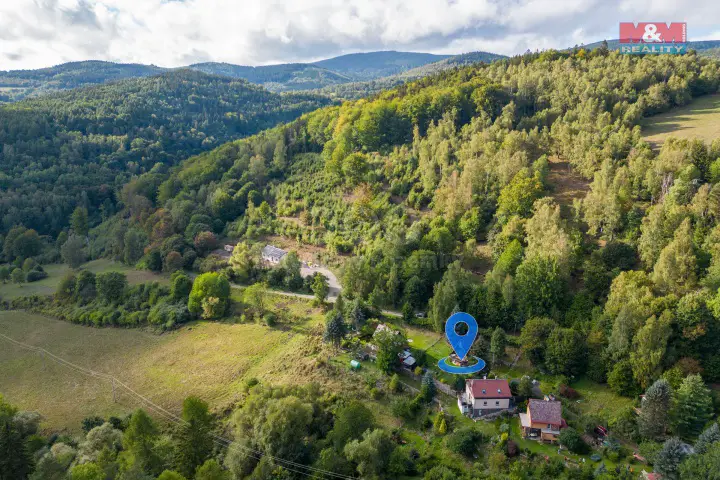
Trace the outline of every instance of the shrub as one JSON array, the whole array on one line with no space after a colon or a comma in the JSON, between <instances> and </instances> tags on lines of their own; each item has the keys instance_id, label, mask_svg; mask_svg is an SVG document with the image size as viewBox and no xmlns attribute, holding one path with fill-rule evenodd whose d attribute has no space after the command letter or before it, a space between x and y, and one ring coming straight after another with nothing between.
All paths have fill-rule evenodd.
<instances>
[{"instance_id":1,"label":"shrub","mask_svg":"<svg viewBox=\"0 0 720 480\"><path fill-rule=\"evenodd\" d=\"M276 325L277 321L277 315L272 312L266 312L263 317L263 321L268 327L272 327Z\"/></svg>"},{"instance_id":2,"label":"shrub","mask_svg":"<svg viewBox=\"0 0 720 480\"><path fill-rule=\"evenodd\" d=\"M470 427L464 427L449 435L447 441L447 447L452 451L467 457L471 457L478 451L478 444L484 440L482 433Z\"/></svg>"},{"instance_id":3,"label":"shrub","mask_svg":"<svg viewBox=\"0 0 720 480\"><path fill-rule=\"evenodd\" d=\"M582 454L587 453L589 447L582 438L579 432L573 428L569 427L562 430L559 436L559 443L569 449L572 453Z\"/></svg>"},{"instance_id":4,"label":"shrub","mask_svg":"<svg viewBox=\"0 0 720 480\"><path fill-rule=\"evenodd\" d=\"M561 384L559 390L559 394L564 397L570 399L576 399L580 397L579 393L574 389L564 384Z\"/></svg>"},{"instance_id":5,"label":"shrub","mask_svg":"<svg viewBox=\"0 0 720 480\"><path fill-rule=\"evenodd\" d=\"M188 308L191 313L195 315L203 315L204 318L218 318L225 314L230 293L230 285L228 279L223 275L217 273L209 272L201 275L195 279L188 301Z\"/></svg>"},{"instance_id":6,"label":"shrub","mask_svg":"<svg viewBox=\"0 0 720 480\"><path fill-rule=\"evenodd\" d=\"M34 282L48 277L48 275L45 271L41 270L30 270L26 275L26 281L29 282Z\"/></svg>"}]
</instances>

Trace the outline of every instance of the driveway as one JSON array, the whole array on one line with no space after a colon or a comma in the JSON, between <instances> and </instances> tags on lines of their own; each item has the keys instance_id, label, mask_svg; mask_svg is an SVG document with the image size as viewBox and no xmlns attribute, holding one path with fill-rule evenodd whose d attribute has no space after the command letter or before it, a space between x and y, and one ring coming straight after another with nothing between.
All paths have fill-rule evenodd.
<instances>
[{"instance_id":1,"label":"driveway","mask_svg":"<svg viewBox=\"0 0 720 480\"><path fill-rule=\"evenodd\" d=\"M304 278L313 275L318 272L327 277L330 290L327 298L333 299L338 296L342 288L337 278L332 271L324 267L315 265L311 267L305 262L302 262L301 271L301 276Z\"/></svg>"}]
</instances>

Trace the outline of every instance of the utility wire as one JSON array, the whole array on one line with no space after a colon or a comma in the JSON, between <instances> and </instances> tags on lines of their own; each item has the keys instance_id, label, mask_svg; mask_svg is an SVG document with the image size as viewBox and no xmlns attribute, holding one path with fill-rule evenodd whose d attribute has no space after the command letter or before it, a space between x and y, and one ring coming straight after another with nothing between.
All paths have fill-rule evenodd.
<instances>
[{"instance_id":1,"label":"utility wire","mask_svg":"<svg viewBox=\"0 0 720 480\"><path fill-rule=\"evenodd\" d=\"M109 380L124 389L141 402L157 412L166 419L174 423L188 425L186 421L153 402L146 397L137 392L112 375L96 371L80 366L54 354L43 348L27 344L0 333L0 337L19 347L46 355L56 362L70 369L87 376ZM235 443L230 440L215 434L210 434L214 442L229 449L236 448L242 451L247 455L258 460L263 456L270 458L287 470L308 476L319 474L346 480L355 480L355 477L345 475L310 466L273 456ZM306 469L307 471L297 470L291 467Z\"/></svg>"}]
</instances>

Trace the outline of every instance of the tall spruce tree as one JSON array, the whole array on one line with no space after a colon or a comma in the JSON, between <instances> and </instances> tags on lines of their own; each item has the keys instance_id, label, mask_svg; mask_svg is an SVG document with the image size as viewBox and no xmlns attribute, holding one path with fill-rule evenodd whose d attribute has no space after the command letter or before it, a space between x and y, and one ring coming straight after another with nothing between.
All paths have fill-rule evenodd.
<instances>
[{"instance_id":1,"label":"tall spruce tree","mask_svg":"<svg viewBox=\"0 0 720 480\"><path fill-rule=\"evenodd\" d=\"M645 438L653 440L661 438L666 432L669 422L669 414L672 404L672 389L666 380L661 379L656 381L648 388L642 401L642 407L638 422L640 434Z\"/></svg>"},{"instance_id":2,"label":"tall spruce tree","mask_svg":"<svg viewBox=\"0 0 720 480\"><path fill-rule=\"evenodd\" d=\"M682 441L676 437L674 437L667 440L658 454L655 460L654 466L655 472L660 473L664 479L671 480L679 480L679 467L686 455Z\"/></svg>"},{"instance_id":3,"label":"tall spruce tree","mask_svg":"<svg viewBox=\"0 0 720 480\"><path fill-rule=\"evenodd\" d=\"M677 392L676 398L675 421L675 431L680 437L688 439L698 436L702 431L712 415L713 409L711 393L704 383L700 375L695 374L685 378Z\"/></svg>"},{"instance_id":4,"label":"tall spruce tree","mask_svg":"<svg viewBox=\"0 0 720 480\"><path fill-rule=\"evenodd\" d=\"M347 333L347 328L342 315L338 310L333 310L327 313L324 336L323 337L325 341L331 343L336 347L338 347Z\"/></svg>"}]
</instances>

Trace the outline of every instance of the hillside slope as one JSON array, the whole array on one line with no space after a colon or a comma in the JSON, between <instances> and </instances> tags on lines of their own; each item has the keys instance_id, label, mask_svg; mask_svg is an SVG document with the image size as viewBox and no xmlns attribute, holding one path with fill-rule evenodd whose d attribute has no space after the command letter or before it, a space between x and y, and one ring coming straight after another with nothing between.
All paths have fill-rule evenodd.
<instances>
[{"instance_id":1,"label":"hillside slope","mask_svg":"<svg viewBox=\"0 0 720 480\"><path fill-rule=\"evenodd\" d=\"M100 61L85 61L83 62L73 62L47 68L32 70L0 71L0 102L17 101L29 96L33 96L58 90L64 90L130 78L137 78L160 74L167 70L160 67L137 64L122 64Z\"/></svg>"},{"instance_id":2,"label":"hillside slope","mask_svg":"<svg viewBox=\"0 0 720 480\"><path fill-rule=\"evenodd\" d=\"M311 95L278 95L245 81L181 70L153 77L123 80L117 83L63 92L0 106L0 142L4 147L0 155L0 215L3 232L18 223L44 234L56 234L67 224L68 216L78 203L88 207L92 215L98 215L101 205L105 215L112 214L119 199L115 194L132 176L173 166L183 159L233 139L243 137L295 118L300 114L328 103L325 98Z\"/></svg>"},{"instance_id":3,"label":"hillside slope","mask_svg":"<svg viewBox=\"0 0 720 480\"><path fill-rule=\"evenodd\" d=\"M283 64L254 67L250 66L242 66L224 63L203 63L191 65L189 68L211 74L222 75L234 78L242 78L252 83L259 84L271 91L276 92L313 89L319 86L334 85L353 81L350 77L341 74L330 70L312 65L299 63L295 64Z\"/></svg>"},{"instance_id":4,"label":"hillside slope","mask_svg":"<svg viewBox=\"0 0 720 480\"><path fill-rule=\"evenodd\" d=\"M322 88L318 92L329 97L350 100L369 96L395 87L409 81L418 79L450 69L482 63L488 63L505 58L506 56L485 52L478 51L452 56L389 76L372 80L339 84Z\"/></svg>"}]
</instances>

